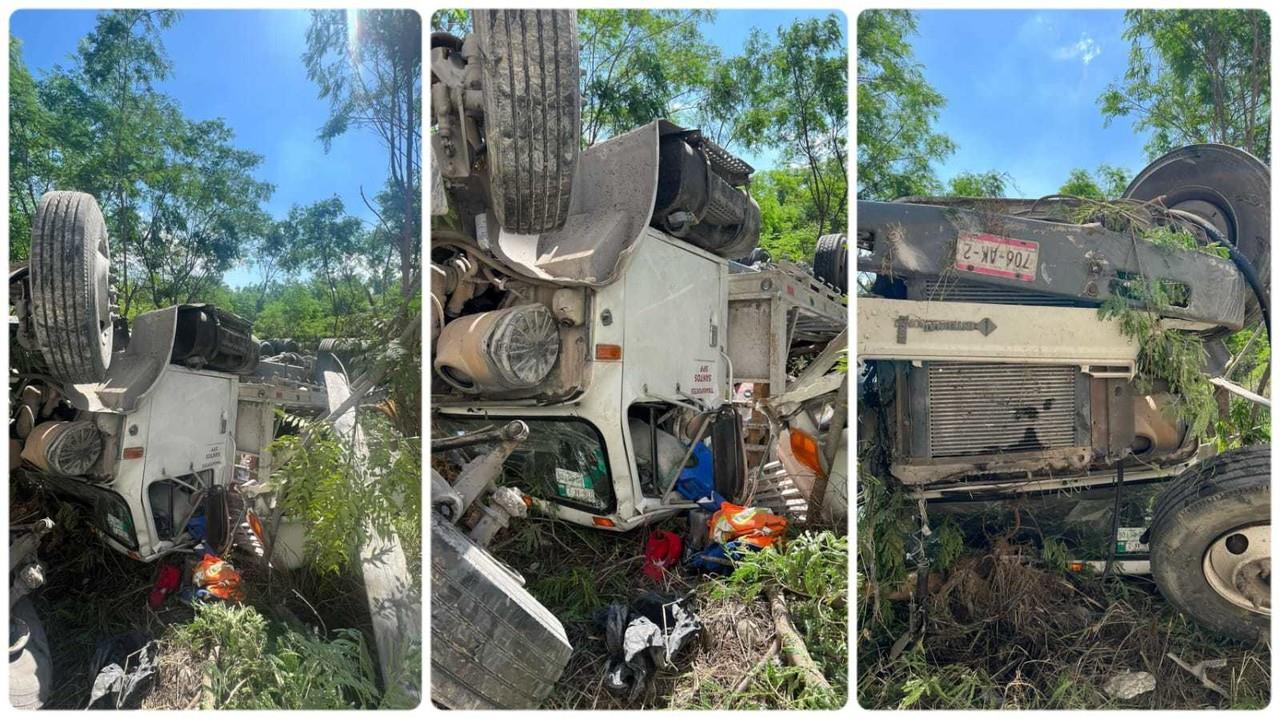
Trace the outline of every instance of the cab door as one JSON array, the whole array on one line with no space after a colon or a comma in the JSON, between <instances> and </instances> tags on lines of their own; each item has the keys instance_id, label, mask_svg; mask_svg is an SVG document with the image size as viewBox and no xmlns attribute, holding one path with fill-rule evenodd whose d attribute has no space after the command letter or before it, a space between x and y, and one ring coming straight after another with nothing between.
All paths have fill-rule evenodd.
<instances>
[{"instance_id":1,"label":"cab door","mask_svg":"<svg viewBox=\"0 0 1280 719\"><path fill-rule=\"evenodd\" d=\"M728 380L724 357L727 296L727 261L651 229L642 241L625 274L624 308L623 407L638 399L691 398L713 405L727 396Z\"/></svg>"}]
</instances>

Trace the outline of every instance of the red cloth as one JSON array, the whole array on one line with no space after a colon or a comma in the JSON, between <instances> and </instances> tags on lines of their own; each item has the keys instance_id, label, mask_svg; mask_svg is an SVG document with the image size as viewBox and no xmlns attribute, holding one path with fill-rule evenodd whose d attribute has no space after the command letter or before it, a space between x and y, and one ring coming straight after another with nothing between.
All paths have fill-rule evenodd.
<instances>
[{"instance_id":1,"label":"red cloth","mask_svg":"<svg viewBox=\"0 0 1280 719\"><path fill-rule=\"evenodd\" d=\"M165 565L160 568L157 578L149 595L148 602L152 609L159 609L166 596L176 590L179 586L181 575L178 567L174 565Z\"/></svg>"},{"instance_id":2,"label":"red cloth","mask_svg":"<svg viewBox=\"0 0 1280 719\"><path fill-rule=\"evenodd\" d=\"M646 544L645 555L646 560L642 570L645 575L656 582L661 581L667 568L675 565L680 559L682 547L682 541L679 535L663 530L655 530L650 536Z\"/></svg>"}]
</instances>

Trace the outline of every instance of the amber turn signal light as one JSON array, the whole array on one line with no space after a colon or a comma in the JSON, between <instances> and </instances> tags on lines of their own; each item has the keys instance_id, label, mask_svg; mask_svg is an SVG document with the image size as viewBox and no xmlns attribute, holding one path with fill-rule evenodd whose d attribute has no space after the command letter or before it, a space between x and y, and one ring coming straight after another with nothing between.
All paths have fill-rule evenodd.
<instances>
[{"instance_id":1,"label":"amber turn signal light","mask_svg":"<svg viewBox=\"0 0 1280 719\"><path fill-rule=\"evenodd\" d=\"M597 344L595 347L595 360L614 361L622 359L622 349L620 345L604 344Z\"/></svg>"},{"instance_id":2,"label":"amber turn signal light","mask_svg":"<svg viewBox=\"0 0 1280 719\"><path fill-rule=\"evenodd\" d=\"M817 441L812 436L798 429L793 428L789 430L791 450L795 458L818 474L823 474L819 457Z\"/></svg>"}]
</instances>

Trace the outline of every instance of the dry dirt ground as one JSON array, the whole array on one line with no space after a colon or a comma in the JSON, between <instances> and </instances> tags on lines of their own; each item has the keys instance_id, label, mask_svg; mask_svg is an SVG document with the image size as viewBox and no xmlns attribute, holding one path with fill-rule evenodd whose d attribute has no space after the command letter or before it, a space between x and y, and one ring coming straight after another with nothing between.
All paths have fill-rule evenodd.
<instances>
[{"instance_id":1,"label":"dry dirt ground","mask_svg":"<svg viewBox=\"0 0 1280 719\"><path fill-rule=\"evenodd\" d=\"M866 708L1034 708L1257 709L1267 706L1270 696L1270 647L1246 645L1211 635L1169 607L1147 578L1096 578L1045 569L1034 547L998 541L993 546L962 556L931 585L926 637L893 648L906 629L907 601L882 602L887 611L859 613L857 679L859 703ZM1129 700L1114 699L1102 690L1105 683L1118 673L1146 671L1156 678L1156 689ZM1179 666L1174 657L1193 668L1201 664L1204 679ZM864 586L863 603L872 601Z\"/></svg>"}]
</instances>

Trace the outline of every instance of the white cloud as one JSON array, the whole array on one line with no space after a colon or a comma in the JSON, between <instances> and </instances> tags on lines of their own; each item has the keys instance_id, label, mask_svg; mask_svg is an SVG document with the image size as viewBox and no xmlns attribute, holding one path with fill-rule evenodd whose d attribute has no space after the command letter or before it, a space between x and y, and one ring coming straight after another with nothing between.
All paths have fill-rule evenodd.
<instances>
[{"instance_id":1,"label":"white cloud","mask_svg":"<svg viewBox=\"0 0 1280 719\"><path fill-rule=\"evenodd\" d=\"M1082 33L1080 39L1073 44L1056 48L1053 52L1054 59L1062 61L1079 58L1083 64L1087 65L1101 53L1101 46L1086 33Z\"/></svg>"}]
</instances>

